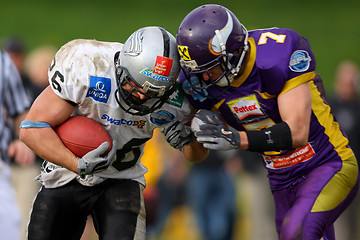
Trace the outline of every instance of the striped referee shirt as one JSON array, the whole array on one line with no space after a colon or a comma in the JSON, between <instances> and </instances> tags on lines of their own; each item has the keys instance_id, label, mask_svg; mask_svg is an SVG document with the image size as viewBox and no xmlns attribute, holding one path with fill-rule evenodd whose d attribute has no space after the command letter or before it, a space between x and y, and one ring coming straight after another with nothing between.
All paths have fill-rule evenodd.
<instances>
[{"instance_id":1,"label":"striped referee shirt","mask_svg":"<svg viewBox=\"0 0 360 240\"><path fill-rule=\"evenodd\" d=\"M4 51L0 51L0 159L7 162L10 160L7 154L9 144L13 138L13 134L12 119L18 115L22 113L30 107L31 103L30 99L26 92L22 83L21 78L17 70L8 53Z\"/></svg>"}]
</instances>

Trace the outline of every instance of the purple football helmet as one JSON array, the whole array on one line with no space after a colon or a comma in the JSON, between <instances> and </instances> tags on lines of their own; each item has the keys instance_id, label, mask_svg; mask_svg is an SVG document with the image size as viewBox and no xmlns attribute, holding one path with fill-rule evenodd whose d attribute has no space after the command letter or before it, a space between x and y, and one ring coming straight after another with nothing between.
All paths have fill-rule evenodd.
<instances>
[{"instance_id":1,"label":"purple football helmet","mask_svg":"<svg viewBox=\"0 0 360 240\"><path fill-rule=\"evenodd\" d=\"M214 4L207 4L199 7L190 12L183 20L178 29L176 38L179 52L181 57L180 62L182 69L185 74L192 89L204 97L210 98L218 96L212 96L208 93L207 89L212 86L216 85L224 88L223 94L238 74L248 49L248 33L246 29L232 12L226 8L222 6ZM223 73L216 79L212 79L208 71L218 66L221 67ZM195 76L198 78L197 85L189 80ZM207 81L204 81L203 74L207 74Z\"/></svg>"}]
</instances>

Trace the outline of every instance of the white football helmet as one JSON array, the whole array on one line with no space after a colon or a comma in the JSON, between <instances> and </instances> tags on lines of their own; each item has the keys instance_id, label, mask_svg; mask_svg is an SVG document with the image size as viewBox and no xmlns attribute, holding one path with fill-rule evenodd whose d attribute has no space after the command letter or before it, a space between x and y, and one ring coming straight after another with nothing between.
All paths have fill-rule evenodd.
<instances>
[{"instance_id":1,"label":"white football helmet","mask_svg":"<svg viewBox=\"0 0 360 240\"><path fill-rule=\"evenodd\" d=\"M162 106L169 96L173 92L175 83L180 71L179 58L176 41L174 36L163 28L162 27L145 27L136 31L127 39L119 56L115 56L117 83L116 99L123 110L134 115L144 115L152 112ZM141 100L132 96L134 91L147 96L146 100ZM132 87L131 91L125 90L122 86L127 83ZM142 91L137 90L140 88Z\"/></svg>"}]
</instances>

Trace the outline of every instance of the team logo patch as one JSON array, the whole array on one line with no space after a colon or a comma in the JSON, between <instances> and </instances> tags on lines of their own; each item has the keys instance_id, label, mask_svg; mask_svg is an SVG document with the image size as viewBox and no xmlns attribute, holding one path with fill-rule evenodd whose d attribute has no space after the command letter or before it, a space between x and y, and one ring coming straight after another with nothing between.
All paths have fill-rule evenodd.
<instances>
[{"instance_id":1,"label":"team logo patch","mask_svg":"<svg viewBox=\"0 0 360 240\"><path fill-rule=\"evenodd\" d=\"M150 121L155 124L155 125L160 126L164 124L168 123L174 120L175 118L175 116L171 113L167 111L163 110L162 110L155 112L151 113L150 117Z\"/></svg>"},{"instance_id":2,"label":"team logo patch","mask_svg":"<svg viewBox=\"0 0 360 240\"><path fill-rule=\"evenodd\" d=\"M90 97L94 99L95 101L107 103L111 90L111 79L107 78L94 76L90 76L90 84L86 97Z\"/></svg>"},{"instance_id":3,"label":"team logo patch","mask_svg":"<svg viewBox=\"0 0 360 240\"><path fill-rule=\"evenodd\" d=\"M157 57L155 65L154 70L153 72L157 74L165 76L169 76L171 69L173 61L172 59L166 57L158 56Z\"/></svg>"},{"instance_id":4,"label":"team logo patch","mask_svg":"<svg viewBox=\"0 0 360 240\"><path fill-rule=\"evenodd\" d=\"M184 91L182 89L181 84L176 84L174 92L169 97L166 102L167 103L178 108L181 108L183 104L184 98Z\"/></svg>"},{"instance_id":5,"label":"team logo patch","mask_svg":"<svg viewBox=\"0 0 360 240\"><path fill-rule=\"evenodd\" d=\"M139 55L143 51L142 47L143 35L144 30L139 30L135 32L129 37L129 48L125 50L124 49L124 54L127 55L135 57Z\"/></svg>"},{"instance_id":6,"label":"team logo patch","mask_svg":"<svg viewBox=\"0 0 360 240\"><path fill-rule=\"evenodd\" d=\"M233 113L237 116L240 121L244 120L249 117L256 116L264 116L264 113L263 113L255 95L251 95L243 98L237 99L227 102L227 104L230 108Z\"/></svg>"},{"instance_id":7,"label":"team logo patch","mask_svg":"<svg viewBox=\"0 0 360 240\"><path fill-rule=\"evenodd\" d=\"M290 62L289 63L289 67L292 71L297 72L303 72L309 69L311 59L308 52L304 50L296 50L291 56Z\"/></svg>"}]
</instances>

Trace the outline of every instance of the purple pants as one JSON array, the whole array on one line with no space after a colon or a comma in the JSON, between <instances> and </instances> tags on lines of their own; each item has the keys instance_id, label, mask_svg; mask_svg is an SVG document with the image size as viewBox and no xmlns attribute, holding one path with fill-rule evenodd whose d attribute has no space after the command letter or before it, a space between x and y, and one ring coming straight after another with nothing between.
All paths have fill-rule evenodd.
<instances>
[{"instance_id":1,"label":"purple pants","mask_svg":"<svg viewBox=\"0 0 360 240\"><path fill-rule=\"evenodd\" d=\"M324 240L335 240L335 235L333 223L349 205L356 195L359 187L359 183L358 168L355 156L343 161L342 167L339 172L331 163L325 164L302 176L288 188L280 190L273 191L273 195L275 204L275 215L276 227L280 240L318 240L324 237Z\"/></svg>"}]
</instances>

